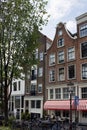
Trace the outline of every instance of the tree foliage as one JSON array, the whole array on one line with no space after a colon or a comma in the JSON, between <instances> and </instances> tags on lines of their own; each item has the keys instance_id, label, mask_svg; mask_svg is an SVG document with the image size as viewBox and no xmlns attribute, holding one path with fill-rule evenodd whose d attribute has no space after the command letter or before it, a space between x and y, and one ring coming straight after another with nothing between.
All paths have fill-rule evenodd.
<instances>
[{"instance_id":1,"label":"tree foliage","mask_svg":"<svg viewBox=\"0 0 87 130\"><path fill-rule=\"evenodd\" d=\"M8 117L7 109L8 101L8 97L7 93L9 84L11 86L12 79L21 76L21 73L25 73L26 69L28 72L31 66L31 65L35 64L35 49L37 48L38 44L38 39L39 35L38 34L38 30L40 30L42 26L43 25L47 24L48 20L48 16L45 7L47 3L47 1L43 0L7 0L6 2L2 2L4 1L2 0L0 2L0 78L1 86L1 90L2 92L4 87L4 95L5 105L4 103L5 113L6 117ZM3 99L2 95L1 96Z\"/></svg>"}]
</instances>

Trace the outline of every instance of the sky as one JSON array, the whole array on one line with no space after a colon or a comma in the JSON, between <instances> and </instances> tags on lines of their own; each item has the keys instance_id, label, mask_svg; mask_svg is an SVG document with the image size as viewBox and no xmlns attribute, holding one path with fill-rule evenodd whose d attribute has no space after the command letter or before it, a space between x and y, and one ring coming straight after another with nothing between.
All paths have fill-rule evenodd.
<instances>
[{"instance_id":1,"label":"sky","mask_svg":"<svg viewBox=\"0 0 87 130\"><path fill-rule=\"evenodd\" d=\"M73 33L77 32L76 27L76 17L80 16L82 14L87 12L87 0L48 0L48 5L47 3L46 9L48 13L49 15L50 13L50 17L47 25L45 26L43 26L43 30L41 32L48 37L53 40L54 38L55 33L57 24L60 22L66 23L66 26L68 30L72 33Z\"/></svg>"}]
</instances>

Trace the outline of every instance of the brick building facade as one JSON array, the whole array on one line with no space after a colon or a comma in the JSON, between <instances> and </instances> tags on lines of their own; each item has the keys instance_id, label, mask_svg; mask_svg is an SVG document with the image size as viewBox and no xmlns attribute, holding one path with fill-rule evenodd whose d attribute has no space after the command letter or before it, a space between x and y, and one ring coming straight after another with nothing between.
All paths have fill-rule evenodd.
<instances>
[{"instance_id":1,"label":"brick building facade","mask_svg":"<svg viewBox=\"0 0 87 130\"><path fill-rule=\"evenodd\" d=\"M87 122L87 13L85 13L76 18L77 26L77 32L74 34L73 34L66 28L66 24L61 22L57 25L56 30L55 36L53 42L51 46L47 51L46 56L47 61L46 74L46 89L47 99L44 105L44 109L47 110L50 115L53 113L58 116L65 117L69 118L70 102L70 88L72 88L72 116L73 122L75 119L77 115L79 121L82 122ZM75 98L78 97L78 104L75 104ZM68 85L71 81L73 84L73 86L68 86Z\"/></svg>"}]
</instances>

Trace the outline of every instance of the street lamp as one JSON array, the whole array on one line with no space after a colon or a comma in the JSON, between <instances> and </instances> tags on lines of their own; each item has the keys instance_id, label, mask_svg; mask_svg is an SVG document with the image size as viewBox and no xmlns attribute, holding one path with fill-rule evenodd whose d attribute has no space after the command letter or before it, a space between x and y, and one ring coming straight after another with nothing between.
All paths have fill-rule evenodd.
<instances>
[{"instance_id":1,"label":"street lamp","mask_svg":"<svg viewBox=\"0 0 87 130\"><path fill-rule=\"evenodd\" d=\"M72 95L73 91L72 86L75 85L71 82L70 82L66 85L69 86L69 90L70 98L70 125L69 129L72 130Z\"/></svg>"}]
</instances>

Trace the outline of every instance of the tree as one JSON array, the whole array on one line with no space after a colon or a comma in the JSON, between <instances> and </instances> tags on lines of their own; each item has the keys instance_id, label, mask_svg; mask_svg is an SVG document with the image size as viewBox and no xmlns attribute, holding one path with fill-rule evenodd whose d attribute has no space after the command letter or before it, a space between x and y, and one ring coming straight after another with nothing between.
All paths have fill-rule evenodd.
<instances>
[{"instance_id":1,"label":"tree","mask_svg":"<svg viewBox=\"0 0 87 130\"><path fill-rule=\"evenodd\" d=\"M22 73L29 73L30 71L31 66L36 63L35 56L35 49L37 48L38 44L39 33L38 33L42 26L43 25L47 24L48 20L48 16L45 7L47 3L47 1L43 0L7 0L6 2L2 2L4 1L2 0L0 2L0 86L1 98L3 102L3 105L5 117L5 124L8 120L8 100L10 96L11 92L11 86L13 78L21 77ZM8 96L8 89L10 85L10 93Z\"/></svg>"}]
</instances>

